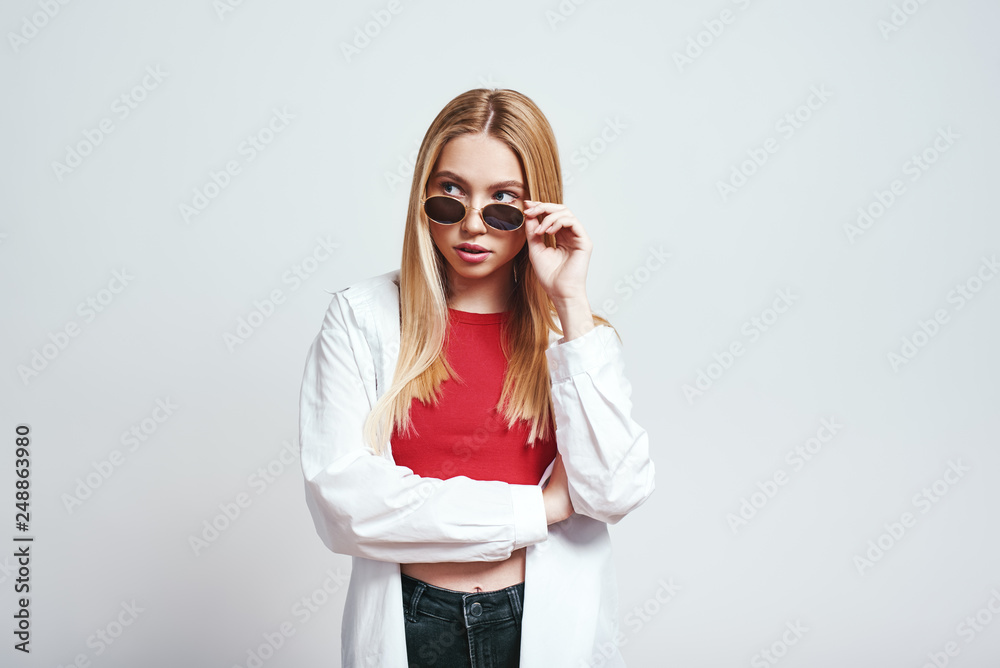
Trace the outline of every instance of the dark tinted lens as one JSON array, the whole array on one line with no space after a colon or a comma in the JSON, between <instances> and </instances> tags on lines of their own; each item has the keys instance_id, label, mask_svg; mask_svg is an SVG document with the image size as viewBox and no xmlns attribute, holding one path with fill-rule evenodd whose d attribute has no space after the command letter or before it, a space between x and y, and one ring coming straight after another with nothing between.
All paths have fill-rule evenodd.
<instances>
[{"instance_id":1,"label":"dark tinted lens","mask_svg":"<svg viewBox=\"0 0 1000 668\"><path fill-rule=\"evenodd\" d=\"M483 217L486 223L492 227L499 230L508 231L515 230L519 228L523 222L523 215L521 211L515 207L503 204L491 204L483 208Z\"/></svg>"},{"instance_id":2,"label":"dark tinted lens","mask_svg":"<svg viewBox=\"0 0 1000 668\"><path fill-rule=\"evenodd\" d=\"M436 196L426 200L424 204L424 210L428 217L433 221L445 224L453 224L459 222L464 218L466 210L464 206L458 201L448 197Z\"/></svg>"}]
</instances>

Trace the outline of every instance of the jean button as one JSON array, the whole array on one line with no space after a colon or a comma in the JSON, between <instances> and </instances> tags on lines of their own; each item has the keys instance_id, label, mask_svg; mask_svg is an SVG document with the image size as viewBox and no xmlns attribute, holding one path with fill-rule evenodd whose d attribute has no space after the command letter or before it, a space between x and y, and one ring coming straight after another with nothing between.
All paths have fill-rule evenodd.
<instances>
[{"instance_id":1,"label":"jean button","mask_svg":"<svg viewBox=\"0 0 1000 668\"><path fill-rule=\"evenodd\" d=\"M474 602L470 607L470 613L475 617L479 617L482 613L482 605L478 602Z\"/></svg>"}]
</instances>

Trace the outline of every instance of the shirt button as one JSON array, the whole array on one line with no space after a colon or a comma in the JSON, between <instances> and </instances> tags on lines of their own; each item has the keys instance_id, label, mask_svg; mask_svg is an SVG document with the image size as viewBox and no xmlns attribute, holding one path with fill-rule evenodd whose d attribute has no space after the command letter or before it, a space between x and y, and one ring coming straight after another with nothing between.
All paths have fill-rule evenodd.
<instances>
[{"instance_id":1,"label":"shirt button","mask_svg":"<svg viewBox=\"0 0 1000 668\"><path fill-rule=\"evenodd\" d=\"M474 602L470 607L470 613L475 617L479 617L482 613L482 605L478 602Z\"/></svg>"}]
</instances>

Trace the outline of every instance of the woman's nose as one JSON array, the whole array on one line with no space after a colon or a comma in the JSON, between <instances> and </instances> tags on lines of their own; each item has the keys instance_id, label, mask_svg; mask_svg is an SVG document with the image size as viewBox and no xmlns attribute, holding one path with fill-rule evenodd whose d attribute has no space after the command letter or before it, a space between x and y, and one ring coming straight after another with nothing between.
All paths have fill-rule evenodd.
<instances>
[{"instance_id":1,"label":"woman's nose","mask_svg":"<svg viewBox=\"0 0 1000 668\"><path fill-rule=\"evenodd\" d=\"M481 212L482 209L477 207L469 206L467 214L465 218L462 222L464 228L471 233L479 234L485 231L487 227L483 219Z\"/></svg>"}]
</instances>

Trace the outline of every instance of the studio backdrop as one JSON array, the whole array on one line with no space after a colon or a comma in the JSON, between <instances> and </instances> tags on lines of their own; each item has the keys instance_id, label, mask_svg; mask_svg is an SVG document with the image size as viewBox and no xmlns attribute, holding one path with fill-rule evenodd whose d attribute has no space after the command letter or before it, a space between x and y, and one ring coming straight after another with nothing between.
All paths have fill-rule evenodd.
<instances>
[{"instance_id":1,"label":"studio backdrop","mask_svg":"<svg viewBox=\"0 0 1000 668\"><path fill-rule=\"evenodd\" d=\"M631 667L995 667L1000 665L1000 410L1000 238L996 210L1000 60L996 35L1000 6L986 0L850 0L834 3L751 0L655 3L565 0L476 3L394 0L343 3L210 0L175 2L8 0L1 9L0 244L2 511L2 665L31 667L240 666L337 666L350 559L324 548L306 508L298 451L298 399L305 358L334 290L398 267L416 149L436 113L455 95L473 88L513 88L531 97L547 115L559 142L566 201L594 242L587 287L591 308L614 324L623 341L634 419L648 431L658 487L646 503L611 529L619 587L619 646ZM596 652L589 665L602 666L611 647Z\"/></svg>"}]
</instances>

